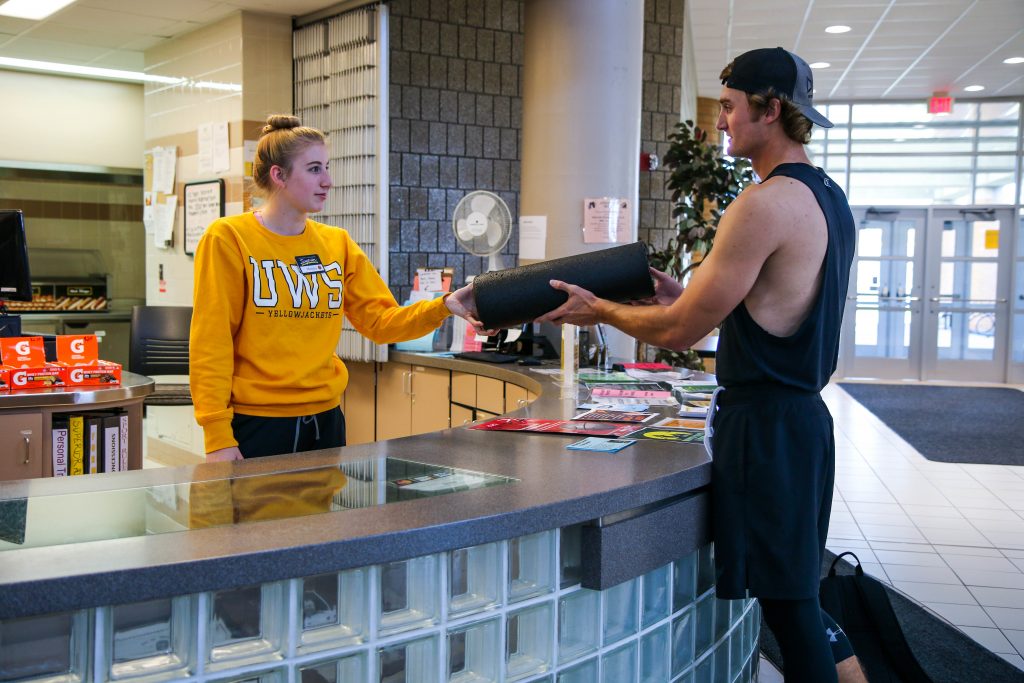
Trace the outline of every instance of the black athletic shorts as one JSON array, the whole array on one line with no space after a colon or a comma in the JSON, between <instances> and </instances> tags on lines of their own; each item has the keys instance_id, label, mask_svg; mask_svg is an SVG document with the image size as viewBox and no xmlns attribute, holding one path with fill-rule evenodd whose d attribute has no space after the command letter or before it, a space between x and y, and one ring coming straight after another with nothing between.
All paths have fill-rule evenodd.
<instances>
[{"instance_id":1,"label":"black athletic shorts","mask_svg":"<svg viewBox=\"0 0 1024 683\"><path fill-rule=\"evenodd\" d=\"M805 599L818 596L819 576L831 509L835 469L835 444L832 418L820 395L777 385L747 386L721 390L712 424L712 518L718 598L762 597L773 599Z\"/></svg>"},{"instance_id":2,"label":"black athletic shorts","mask_svg":"<svg viewBox=\"0 0 1024 683\"><path fill-rule=\"evenodd\" d=\"M345 418L338 406L332 409L313 415L294 417L267 417L246 415L235 413L232 420L232 429L240 451L245 458L260 457L344 446L346 442Z\"/></svg>"}]
</instances>

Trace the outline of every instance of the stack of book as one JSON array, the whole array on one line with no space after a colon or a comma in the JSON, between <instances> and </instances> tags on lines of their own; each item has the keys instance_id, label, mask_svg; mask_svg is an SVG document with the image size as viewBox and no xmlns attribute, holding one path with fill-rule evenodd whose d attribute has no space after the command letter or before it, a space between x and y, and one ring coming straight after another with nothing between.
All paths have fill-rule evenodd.
<instances>
[{"instance_id":1,"label":"stack of book","mask_svg":"<svg viewBox=\"0 0 1024 683\"><path fill-rule=\"evenodd\" d=\"M51 449L54 477L128 470L129 421L127 412L119 410L53 415L51 433Z\"/></svg>"}]
</instances>

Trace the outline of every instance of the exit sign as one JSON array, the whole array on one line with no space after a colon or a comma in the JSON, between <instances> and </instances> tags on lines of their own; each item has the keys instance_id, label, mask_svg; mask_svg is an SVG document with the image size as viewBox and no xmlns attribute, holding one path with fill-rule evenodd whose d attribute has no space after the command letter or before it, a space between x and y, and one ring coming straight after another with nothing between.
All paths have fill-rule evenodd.
<instances>
[{"instance_id":1,"label":"exit sign","mask_svg":"<svg viewBox=\"0 0 1024 683\"><path fill-rule=\"evenodd\" d=\"M928 106L928 114L950 114L952 111L953 98L949 96L934 96L929 99Z\"/></svg>"}]
</instances>

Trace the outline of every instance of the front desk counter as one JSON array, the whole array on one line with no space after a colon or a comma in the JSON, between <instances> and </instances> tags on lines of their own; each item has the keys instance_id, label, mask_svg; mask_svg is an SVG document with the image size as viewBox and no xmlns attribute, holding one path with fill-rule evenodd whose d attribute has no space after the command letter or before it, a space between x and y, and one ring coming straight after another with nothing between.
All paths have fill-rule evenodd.
<instances>
[{"instance_id":1,"label":"front desk counter","mask_svg":"<svg viewBox=\"0 0 1024 683\"><path fill-rule=\"evenodd\" d=\"M756 675L759 611L755 600L716 600L708 515L709 460L702 446L641 441L616 454L565 450L577 436L479 431L460 427L423 435L275 458L74 478L0 483L0 626L0 679L11 681L158 680L381 683L427 683L483 681L606 682L749 681ZM524 368L394 353L391 359L502 379L540 396L515 416L567 419L575 414L576 393Z\"/></svg>"}]
</instances>

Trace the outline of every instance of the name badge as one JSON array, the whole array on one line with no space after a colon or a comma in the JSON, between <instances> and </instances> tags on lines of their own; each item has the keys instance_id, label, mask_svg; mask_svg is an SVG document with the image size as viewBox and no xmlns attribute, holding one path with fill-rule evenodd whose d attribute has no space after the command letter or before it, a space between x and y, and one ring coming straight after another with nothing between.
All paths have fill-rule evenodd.
<instances>
[{"instance_id":1,"label":"name badge","mask_svg":"<svg viewBox=\"0 0 1024 683\"><path fill-rule=\"evenodd\" d=\"M325 273L325 269L318 255L306 255L296 256L296 264L300 273L305 274Z\"/></svg>"}]
</instances>

